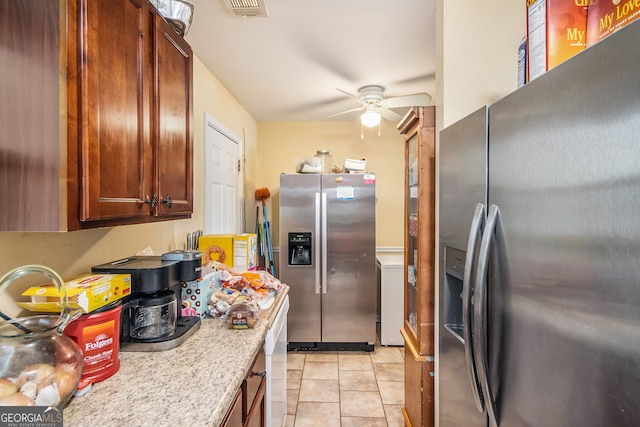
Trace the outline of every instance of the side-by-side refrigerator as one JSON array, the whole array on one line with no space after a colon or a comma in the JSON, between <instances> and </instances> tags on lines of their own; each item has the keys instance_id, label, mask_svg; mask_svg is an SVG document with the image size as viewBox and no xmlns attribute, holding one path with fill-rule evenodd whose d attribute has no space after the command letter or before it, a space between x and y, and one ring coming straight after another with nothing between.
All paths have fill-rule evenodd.
<instances>
[{"instance_id":1,"label":"side-by-side refrigerator","mask_svg":"<svg viewBox=\"0 0 640 427\"><path fill-rule=\"evenodd\" d=\"M640 22L632 23L490 106L481 109L443 130L440 135L440 301L438 371L438 410L440 426L640 426L640 218L640 92L637 87L640 70Z\"/></svg>"},{"instance_id":2,"label":"side-by-side refrigerator","mask_svg":"<svg viewBox=\"0 0 640 427\"><path fill-rule=\"evenodd\" d=\"M375 342L377 295L375 243L375 188L376 176L372 174L284 174L280 176L279 235L280 247L279 280L289 285L290 307L288 318L288 336L290 349L305 348L339 347L372 349Z\"/></svg>"}]
</instances>

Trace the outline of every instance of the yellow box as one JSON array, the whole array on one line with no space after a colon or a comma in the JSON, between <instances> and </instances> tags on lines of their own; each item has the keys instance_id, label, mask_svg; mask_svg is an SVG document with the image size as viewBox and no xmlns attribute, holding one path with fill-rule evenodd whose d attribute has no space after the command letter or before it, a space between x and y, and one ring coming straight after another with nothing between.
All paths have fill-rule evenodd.
<instances>
[{"instance_id":1,"label":"yellow box","mask_svg":"<svg viewBox=\"0 0 640 427\"><path fill-rule=\"evenodd\" d=\"M249 271L257 270L257 234L245 233L247 234L239 234L234 236L234 258L233 267L238 270Z\"/></svg>"},{"instance_id":2,"label":"yellow box","mask_svg":"<svg viewBox=\"0 0 640 427\"><path fill-rule=\"evenodd\" d=\"M91 312L110 303L118 300L131 293L131 274L85 274L65 282L65 287L70 308L78 308L87 313ZM60 296L57 287L50 283L27 289L22 295L31 297L31 302L18 302L17 304L32 311L45 312L59 312L61 308Z\"/></svg>"},{"instance_id":3,"label":"yellow box","mask_svg":"<svg viewBox=\"0 0 640 427\"><path fill-rule=\"evenodd\" d=\"M235 235L233 234L221 234L215 235L204 235L199 238L198 248L203 254L202 262L204 267L205 266L212 261L217 261L233 267L234 255L233 251L234 247L233 239Z\"/></svg>"}]
</instances>

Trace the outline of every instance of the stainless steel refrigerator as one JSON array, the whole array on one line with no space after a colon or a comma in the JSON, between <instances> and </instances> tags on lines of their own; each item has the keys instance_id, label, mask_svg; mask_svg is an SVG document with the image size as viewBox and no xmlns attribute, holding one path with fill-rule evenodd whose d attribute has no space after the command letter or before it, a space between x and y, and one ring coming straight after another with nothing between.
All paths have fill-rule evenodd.
<instances>
[{"instance_id":1,"label":"stainless steel refrigerator","mask_svg":"<svg viewBox=\"0 0 640 427\"><path fill-rule=\"evenodd\" d=\"M640 21L622 29L487 108L483 108L440 132L440 303L438 370L439 394L438 406L440 426L640 426L640 93L638 82L640 71Z\"/></svg>"},{"instance_id":2,"label":"stainless steel refrigerator","mask_svg":"<svg viewBox=\"0 0 640 427\"><path fill-rule=\"evenodd\" d=\"M371 349L375 342L376 326L375 201L375 174L283 174L280 178L280 207L279 232L280 252L279 279L290 286L290 309L288 319L289 349L304 348L320 349L334 345L349 348L354 347Z\"/></svg>"}]
</instances>

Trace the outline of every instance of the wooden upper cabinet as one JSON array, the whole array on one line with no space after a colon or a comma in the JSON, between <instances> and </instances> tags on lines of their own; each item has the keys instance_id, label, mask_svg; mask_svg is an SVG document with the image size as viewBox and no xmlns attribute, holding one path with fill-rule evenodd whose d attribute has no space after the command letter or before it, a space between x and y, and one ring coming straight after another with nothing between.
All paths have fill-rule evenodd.
<instances>
[{"instance_id":1,"label":"wooden upper cabinet","mask_svg":"<svg viewBox=\"0 0 640 427\"><path fill-rule=\"evenodd\" d=\"M8 59L0 62L0 169L0 231L61 231L190 217L193 208L192 52L189 46L146 0L13 0L0 3L0 43Z\"/></svg>"},{"instance_id":2,"label":"wooden upper cabinet","mask_svg":"<svg viewBox=\"0 0 640 427\"><path fill-rule=\"evenodd\" d=\"M193 209L192 188L193 136L192 123L193 61L191 48L164 19L157 15L155 37L156 51L155 70L155 109L157 118L154 131L154 144L157 154L154 167L158 171L155 186L159 200L156 215L163 216L191 213Z\"/></svg>"},{"instance_id":3,"label":"wooden upper cabinet","mask_svg":"<svg viewBox=\"0 0 640 427\"><path fill-rule=\"evenodd\" d=\"M62 201L66 194L66 179L61 179L65 171L64 147L65 129L58 114L65 101L65 85L59 81L64 72L66 61L64 49L59 49L60 44L64 44L63 32L66 22L64 4L57 0L12 0L0 2L0 145L0 231L22 231L26 230L57 231L66 221L66 210Z\"/></svg>"},{"instance_id":4,"label":"wooden upper cabinet","mask_svg":"<svg viewBox=\"0 0 640 427\"><path fill-rule=\"evenodd\" d=\"M144 203L146 196L152 194L153 172L150 126L151 115L150 104L151 62L150 58L151 46L149 35L149 10L146 1L80 0L78 14L80 24L78 38L79 61L78 68L78 91L79 161L78 176L80 192L79 209L79 221L84 222L135 217L150 214L150 208Z\"/></svg>"}]
</instances>

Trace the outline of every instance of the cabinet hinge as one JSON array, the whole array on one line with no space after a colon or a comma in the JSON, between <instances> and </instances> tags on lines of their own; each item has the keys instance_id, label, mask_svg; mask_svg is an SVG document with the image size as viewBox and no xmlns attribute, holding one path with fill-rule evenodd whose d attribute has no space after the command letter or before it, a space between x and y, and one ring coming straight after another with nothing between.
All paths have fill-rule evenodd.
<instances>
[{"instance_id":1,"label":"cabinet hinge","mask_svg":"<svg viewBox=\"0 0 640 427\"><path fill-rule=\"evenodd\" d=\"M237 171L240 172L241 170L241 164L240 160L236 161L238 162L237 165Z\"/></svg>"}]
</instances>

